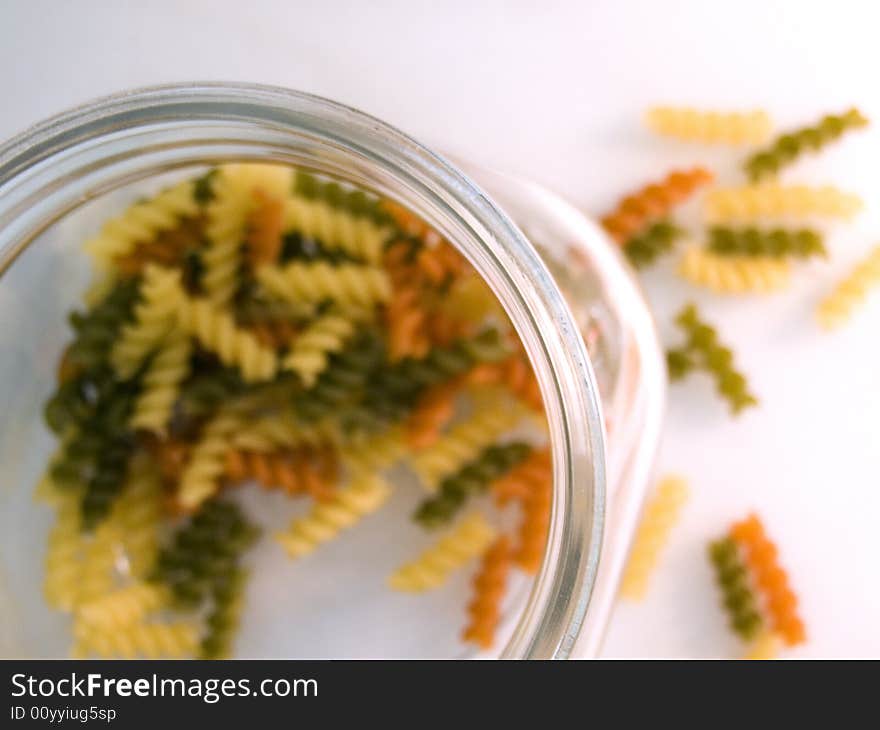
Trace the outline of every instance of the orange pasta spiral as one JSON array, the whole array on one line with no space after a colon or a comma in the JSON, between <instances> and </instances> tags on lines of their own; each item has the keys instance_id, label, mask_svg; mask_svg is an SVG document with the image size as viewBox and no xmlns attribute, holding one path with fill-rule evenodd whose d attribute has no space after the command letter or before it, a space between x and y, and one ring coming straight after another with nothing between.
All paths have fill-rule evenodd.
<instances>
[{"instance_id":1,"label":"orange pasta spiral","mask_svg":"<svg viewBox=\"0 0 880 730\"><path fill-rule=\"evenodd\" d=\"M552 478L551 463L548 452L547 456L528 478L527 482L529 489L522 499L522 519L518 534L519 541L514 557L517 565L527 573L536 573L542 561L550 521L552 501Z\"/></svg>"},{"instance_id":2,"label":"orange pasta spiral","mask_svg":"<svg viewBox=\"0 0 880 730\"><path fill-rule=\"evenodd\" d=\"M733 525L730 533L732 538L743 548L747 563L754 576L757 585L765 596L767 609L772 619L775 629L790 647L804 642L806 638L805 628L797 610L797 599L789 584L787 573L779 564L776 546L766 535L763 525L757 515L753 514L746 519Z\"/></svg>"},{"instance_id":3,"label":"orange pasta spiral","mask_svg":"<svg viewBox=\"0 0 880 730\"><path fill-rule=\"evenodd\" d=\"M713 177L711 172L701 167L695 167L689 170L671 172L660 182L648 185L623 199L614 211L602 219L602 225L615 241L622 244L641 231L648 225L667 215L672 208L685 200L699 187L712 181Z\"/></svg>"},{"instance_id":4,"label":"orange pasta spiral","mask_svg":"<svg viewBox=\"0 0 880 730\"><path fill-rule=\"evenodd\" d=\"M424 357L431 345L426 328L427 313L422 302L422 278L416 264L411 261L411 250L406 242L391 244L384 254L383 263L392 283L392 294L385 308L385 317L388 333L389 354L392 360L398 360L404 357Z\"/></svg>"},{"instance_id":5,"label":"orange pasta spiral","mask_svg":"<svg viewBox=\"0 0 880 730\"><path fill-rule=\"evenodd\" d=\"M549 449L541 449L532 453L523 461L504 475L492 483L491 491L497 506L503 506L512 500L525 500L535 485L547 479L551 465L551 458Z\"/></svg>"},{"instance_id":6,"label":"orange pasta spiral","mask_svg":"<svg viewBox=\"0 0 880 730\"><path fill-rule=\"evenodd\" d=\"M417 258L417 266L428 284L435 286L441 286L447 284L462 274L467 269L467 264L463 256L450 244L444 240L440 240L436 245L430 246L426 245L419 252Z\"/></svg>"},{"instance_id":7,"label":"orange pasta spiral","mask_svg":"<svg viewBox=\"0 0 880 730\"><path fill-rule=\"evenodd\" d=\"M254 452L232 449L227 452L224 465L226 477L233 482L240 482L252 478L267 489L281 489L290 495L306 493L318 500L325 501L334 497L337 467L336 459L328 449L303 449L291 451L280 451L269 453Z\"/></svg>"},{"instance_id":8,"label":"orange pasta spiral","mask_svg":"<svg viewBox=\"0 0 880 730\"><path fill-rule=\"evenodd\" d=\"M503 385L520 400L531 408L539 412L543 412L543 401L538 383L533 371L524 353L516 353L508 358L497 363L484 363L473 368L467 377L469 383L475 385Z\"/></svg>"},{"instance_id":9,"label":"orange pasta spiral","mask_svg":"<svg viewBox=\"0 0 880 730\"><path fill-rule=\"evenodd\" d=\"M249 219L246 246L248 263L253 267L276 262L281 252L284 221L284 202L277 197L268 194L258 187L253 192L253 196L256 202Z\"/></svg>"},{"instance_id":10,"label":"orange pasta spiral","mask_svg":"<svg viewBox=\"0 0 880 730\"><path fill-rule=\"evenodd\" d=\"M414 449L422 449L432 445L439 437L443 429L453 417L455 412L455 401L461 385L460 379L447 383L442 383L430 389L422 395L408 418L405 429L407 442Z\"/></svg>"},{"instance_id":11,"label":"orange pasta spiral","mask_svg":"<svg viewBox=\"0 0 880 730\"><path fill-rule=\"evenodd\" d=\"M500 605L505 594L512 561L512 548L510 540L507 536L500 536L485 554L478 572L473 581L473 598L467 608L469 622L463 632L462 637L464 641L474 643L485 649L491 648L500 616Z\"/></svg>"}]
</instances>

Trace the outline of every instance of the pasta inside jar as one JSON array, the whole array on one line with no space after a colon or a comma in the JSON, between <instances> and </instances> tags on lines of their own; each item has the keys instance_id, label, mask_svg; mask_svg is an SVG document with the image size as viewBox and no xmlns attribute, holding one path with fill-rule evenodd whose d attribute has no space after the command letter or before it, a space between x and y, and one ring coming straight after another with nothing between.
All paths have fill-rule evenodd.
<instances>
[{"instance_id":1,"label":"pasta inside jar","mask_svg":"<svg viewBox=\"0 0 880 730\"><path fill-rule=\"evenodd\" d=\"M398 132L356 112L307 95L262 87L181 87L147 90L101 101L59 117L0 147L0 398L7 416L0 425L0 535L0 651L5 656L406 657L593 655L598 649L645 484L662 408L662 362L649 316L630 277L594 225L550 193L470 169L528 236L460 172ZM605 461L614 508L605 514ZM605 454L602 421L612 434Z\"/></svg>"}]
</instances>

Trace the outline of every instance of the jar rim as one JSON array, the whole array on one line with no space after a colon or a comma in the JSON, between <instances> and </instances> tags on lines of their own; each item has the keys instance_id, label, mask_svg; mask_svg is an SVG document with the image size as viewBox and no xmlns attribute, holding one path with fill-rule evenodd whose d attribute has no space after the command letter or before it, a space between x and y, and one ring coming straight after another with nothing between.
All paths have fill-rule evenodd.
<instances>
[{"instance_id":1,"label":"jar rim","mask_svg":"<svg viewBox=\"0 0 880 730\"><path fill-rule=\"evenodd\" d=\"M569 655L586 614L597 572L605 508L605 457L603 420L596 381L586 348L566 302L534 247L500 208L479 187L453 165L392 126L345 105L307 93L265 85L216 82L198 82L143 88L98 99L43 121L0 146L0 277L33 238L33 230L11 224L43 197L55 161L76 159L93 142L160 126L215 121L261 128L275 140L294 135L310 135L316 144L332 145L381 167L390 178L405 185L411 200L432 208L436 217L464 232L469 247L464 253L491 284L518 332L537 375L548 416L554 467L554 498L546 556L515 629L501 655L505 658L561 658ZM464 247L463 238L455 237L453 242Z\"/></svg>"}]
</instances>

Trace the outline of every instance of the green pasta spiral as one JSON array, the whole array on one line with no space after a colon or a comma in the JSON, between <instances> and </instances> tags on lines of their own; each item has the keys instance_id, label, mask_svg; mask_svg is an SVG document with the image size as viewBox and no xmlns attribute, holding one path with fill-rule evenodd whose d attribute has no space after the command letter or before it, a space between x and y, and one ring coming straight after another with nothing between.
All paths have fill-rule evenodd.
<instances>
[{"instance_id":1,"label":"green pasta spiral","mask_svg":"<svg viewBox=\"0 0 880 730\"><path fill-rule=\"evenodd\" d=\"M747 569L740 557L738 548L733 538L727 537L709 544L709 558L715 571L716 579L723 595L723 604L729 615L731 628L742 638L747 641L755 638L761 630L763 622L758 609L756 597L749 584Z\"/></svg>"},{"instance_id":2,"label":"green pasta spiral","mask_svg":"<svg viewBox=\"0 0 880 730\"><path fill-rule=\"evenodd\" d=\"M631 264L637 268L642 268L651 264L662 255L671 251L676 241L684 235L684 231L666 219L655 223L642 233L635 236L627 241L624 246L624 252Z\"/></svg>"},{"instance_id":3,"label":"green pasta spiral","mask_svg":"<svg viewBox=\"0 0 880 730\"><path fill-rule=\"evenodd\" d=\"M280 263L287 263L295 260L308 262L317 261L326 261L332 264L353 263L365 264L365 259L354 255L347 251L336 248L329 248L320 242L305 236L295 230L285 234L282 239L282 246L280 256Z\"/></svg>"},{"instance_id":4,"label":"green pasta spiral","mask_svg":"<svg viewBox=\"0 0 880 730\"><path fill-rule=\"evenodd\" d=\"M213 586L211 609L206 619L206 632L200 644L200 659L221 659L232 655L232 644L239 626L247 574L243 568L236 567L230 573L218 577Z\"/></svg>"},{"instance_id":5,"label":"green pasta spiral","mask_svg":"<svg viewBox=\"0 0 880 730\"><path fill-rule=\"evenodd\" d=\"M193 195L196 202L203 206L211 202L215 196L213 185L218 173L217 169L213 168L195 180L193 187Z\"/></svg>"},{"instance_id":6,"label":"green pasta spiral","mask_svg":"<svg viewBox=\"0 0 880 730\"><path fill-rule=\"evenodd\" d=\"M465 373L477 363L498 361L508 355L509 351L497 329L488 329L472 337L460 339L448 346L434 348L423 358L407 358L383 368L371 382L362 403L349 414L348 423L351 428L370 430L398 421L409 413L419 395L427 388L450 380Z\"/></svg>"},{"instance_id":7,"label":"green pasta spiral","mask_svg":"<svg viewBox=\"0 0 880 730\"><path fill-rule=\"evenodd\" d=\"M828 256L821 234L810 229L788 230L779 228L768 230L763 230L752 227L737 229L719 226L710 228L708 248L715 253L727 255L767 256L777 258L791 257L806 258L813 256Z\"/></svg>"},{"instance_id":8,"label":"green pasta spiral","mask_svg":"<svg viewBox=\"0 0 880 730\"><path fill-rule=\"evenodd\" d=\"M139 278L131 278L118 283L102 301L87 313L75 312L70 315L70 322L76 335L68 354L72 365L85 370L99 366L107 360L110 349L114 343L121 327L132 318L132 312L138 297L139 287Z\"/></svg>"},{"instance_id":9,"label":"green pasta spiral","mask_svg":"<svg viewBox=\"0 0 880 730\"><path fill-rule=\"evenodd\" d=\"M394 223L391 217L382 207L379 198L369 194L362 190L349 190L334 182L325 182L313 175L297 170L293 183L293 192L298 195L311 200L319 200L334 208L344 211L354 216L366 218L379 225Z\"/></svg>"},{"instance_id":10,"label":"green pasta spiral","mask_svg":"<svg viewBox=\"0 0 880 730\"><path fill-rule=\"evenodd\" d=\"M363 397L368 383L372 383L375 375L387 361L384 343L378 333L366 330L353 339L345 349L330 356L327 368L319 376L313 387L297 395L294 399L294 406L298 414L307 421L317 420L335 412L340 415L351 411Z\"/></svg>"},{"instance_id":11,"label":"green pasta spiral","mask_svg":"<svg viewBox=\"0 0 880 730\"><path fill-rule=\"evenodd\" d=\"M210 500L175 535L172 541L159 554L153 578L168 586L177 602L184 606L194 607L202 603L220 582L235 568L242 552L253 543L259 533L259 529L249 523L237 505L220 500Z\"/></svg>"},{"instance_id":12,"label":"green pasta spiral","mask_svg":"<svg viewBox=\"0 0 880 730\"><path fill-rule=\"evenodd\" d=\"M853 108L840 115L826 115L816 125L799 129L779 137L767 148L752 155L744 163L745 172L753 183L773 175L807 151L817 151L839 138L845 131L866 126L869 120L857 109Z\"/></svg>"},{"instance_id":13,"label":"green pasta spiral","mask_svg":"<svg viewBox=\"0 0 880 730\"><path fill-rule=\"evenodd\" d=\"M697 369L705 370L714 376L717 391L729 404L733 413L737 414L746 408L757 405L757 400L749 391L746 377L735 369L731 350L719 343L717 333L714 328L703 322L700 318L695 305L689 304L677 315L676 322L686 333L687 341L684 348L667 352L667 362L671 379L678 379Z\"/></svg>"},{"instance_id":14,"label":"green pasta spiral","mask_svg":"<svg viewBox=\"0 0 880 730\"><path fill-rule=\"evenodd\" d=\"M503 475L526 458L532 450L531 446L524 442L512 442L507 444L490 446L482 451L474 460L468 463L458 471L443 480L436 495L422 502L415 513L414 519L426 527L433 528L450 522L462 507L469 496L485 491L491 482Z\"/></svg>"},{"instance_id":15,"label":"green pasta spiral","mask_svg":"<svg viewBox=\"0 0 880 730\"><path fill-rule=\"evenodd\" d=\"M245 390L246 385L241 377L239 370L235 368L218 367L208 370L198 370L194 366L193 370L198 373L184 383L181 389L178 409L183 420L192 420L205 418L215 411L224 401L241 393Z\"/></svg>"}]
</instances>

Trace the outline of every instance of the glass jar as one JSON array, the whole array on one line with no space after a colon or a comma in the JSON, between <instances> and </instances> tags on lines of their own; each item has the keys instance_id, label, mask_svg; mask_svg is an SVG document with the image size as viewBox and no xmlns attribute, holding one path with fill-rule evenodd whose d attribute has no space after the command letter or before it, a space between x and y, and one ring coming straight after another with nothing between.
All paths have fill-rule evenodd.
<instances>
[{"instance_id":1,"label":"glass jar","mask_svg":"<svg viewBox=\"0 0 880 730\"><path fill-rule=\"evenodd\" d=\"M102 221L148 189L150 193L169 180L221 162L250 160L288 163L368 188L415 211L458 247L493 289L521 338L541 386L547 415L554 468L553 510L544 565L505 618L498 655L514 658L597 654L656 444L663 393L662 363L649 314L629 274L598 228L559 198L539 188L475 168L470 173L489 193L453 165L386 124L339 104L305 94L261 86L201 84L148 89L101 100L40 124L0 148L0 401L4 415L0 428L0 553L0 655L56 656L64 627L43 615L39 577L49 518L36 517L30 494L54 447L42 420L42 403L53 388L55 361L66 339L65 314L76 305L87 280L88 262L79 245ZM305 648L305 655L379 656L449 653L403 636L393 645L354 646L355 637L397 619L383 617L381 606L361 619L350 612L329 616L316 633L337 639ZM292 590L269 582L261 588L254 621L271 619L260 607L287 601ZM254 646L252 653L267 656L265 646Z\"/></svg>"}]
</instances>

